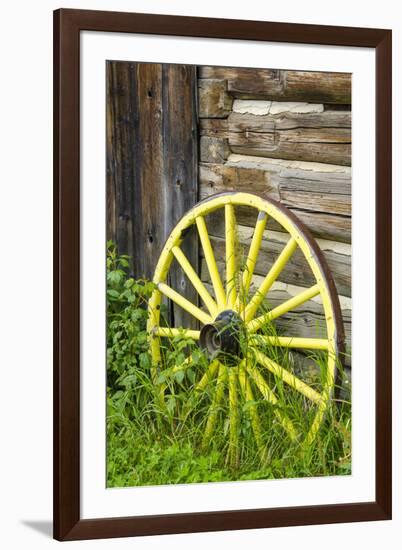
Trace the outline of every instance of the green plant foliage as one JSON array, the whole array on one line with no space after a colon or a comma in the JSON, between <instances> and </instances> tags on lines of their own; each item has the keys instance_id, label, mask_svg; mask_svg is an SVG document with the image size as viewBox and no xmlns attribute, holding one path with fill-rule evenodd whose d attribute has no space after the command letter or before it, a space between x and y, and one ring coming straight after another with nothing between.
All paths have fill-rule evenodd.
<instances>
[{"instance_id":1,"label":"green plant foliage","mask_svg":"<svg viewBox=\"0 0 402 550\"><path fill-rule=\"evenodd\" d=\"M346 475L351 473L351 408L349 400L338 400L330 406L318 435L310 447L302 450L299 442L289 441L274 414L274 408L255 393L255 401L246 403L239 401L239 463L233 468L228 459L229 424L227 417L227 398L219 407L214 434L206 449L201 444L210 407L210 395L215 386L214 380L200 393L195 387L208 366L208 360L194 341L184 336L164 340L161 365L157 373L153 372L146 331L147 313L147 302L154 288L153 282L132 279L129 274L129 257L118 255L114 244L109 242L107 248L107 483L109 487L280 478L333 475ZM287 410L300 434L307 433L311 419L303 397L288 390L280 380L270 374L270 385L280 398L278 406ZM263 352L297 374L294 352L268 345ZM261 423L262 441L265 457L263 461L257 447L250 419L250 407L257 407ZM319 390L321 373L325 372L325 358L317 352L309 358L313 367L311 384ZM276 333L274 323L263 327L263 332L273 337ZM163 405L160 400L160 387L165 387L165 399ZM190 351L193 359L190 367L184 363ZM248 344L246 340L239 343L246 348Z\"/></svg>"}]
</instances>

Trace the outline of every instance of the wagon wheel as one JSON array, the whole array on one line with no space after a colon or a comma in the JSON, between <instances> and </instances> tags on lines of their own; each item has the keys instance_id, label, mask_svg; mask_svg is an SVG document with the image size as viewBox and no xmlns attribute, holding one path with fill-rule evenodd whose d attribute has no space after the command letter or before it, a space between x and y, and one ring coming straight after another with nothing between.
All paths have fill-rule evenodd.
<instances>
[{"instance_id":1,"label":"wagon wheel","mask_svg":"<svg viewBox=\"0 0 402 550\"><path fill-rule=\"evenodd\" d=\"M273 200L263 199L256 195L244 193L221 193L200 202L181 219L167 240L157 264L153 280L156 286L149 301L148 329L155 384L160 370L162 342L183 335L198 341L208 360L208 365L188 393L205 390L207 384L212 385L209 407L206 413L203 436L203 447L207 448L216 428L218 412L224 405L226 391L228 395L227 401L229 430L229 458L233 465L238 460L239 438L239 406L246 403L251 428L262 459L265 455L260 418L256 398L270 404L277 422L290 439L307 445L314 441L334 391L338 355L342 350L344 337L339 302L333 281L325 260L317 244L293 213ZM325 318L326 338L308 338L264 333L264 326L320 294ZM298 247L303 254L315 280L315 284L272 309L266 309L263 300ZM267 355L264 350L266 345L286 351L295 348L302 350L319 350L326 358L320 391ZM267 273L256 292L249 292L268 218L277 221L289 235L289 239ZM234 208L239 206L257 209L258 216L245 264L239 267L236 252L237 227ZM204 217L219 209L224 209L225 227L225 257L226 277L221 280ZM197 274L180 247L190 226L196 226L213 288L211 293ZM279 380L287 391L297 393L311 412L311 423L303 438L291 417L281 403L281 396L274 382ZM199 322L200 330L178 327L162 326L161 311L162 296L190 314ZM170 267L175 258L199 295L201 307L189 301L167 284ZM192 358L190 354L181 365L176 365L173 370L184 370L192 364ZM167 390L165 384L160 384L160 397L163 402Z\"/></svg>"}]
</instances>

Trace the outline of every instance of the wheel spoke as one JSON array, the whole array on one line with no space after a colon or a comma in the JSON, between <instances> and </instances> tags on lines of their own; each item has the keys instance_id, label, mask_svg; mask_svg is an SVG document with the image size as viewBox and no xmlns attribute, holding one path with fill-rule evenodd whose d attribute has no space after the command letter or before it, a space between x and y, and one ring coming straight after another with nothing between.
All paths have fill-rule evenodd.
<instances>
[{"instance_id":1,"label":"wheel spoke","mask_svg":"<svg viewBox=\"0 0 402 550\"><path fill-rule=\"evenodd\" d=\"M245 369L243 361L239 367L239 382L245 401L250 404L247 409L257 446L260 455L261 461L264 461L266 456L261 429L261 424L256 403L255 402L254 395L248 378Z\"/></svg>"},{"instance_id":2,"label":"wheel spoke","mask_svg":"<svg viewBox=\"0 0 402 550\"><path fill-rule=\"evenodd\" d=\"M268 312L247 323L247 327L250 332L254 332L258 330L266 323L275 319L306 302L320 293L320 288L318 283L295 296Z\"/></svg>"},{"instance_id":3,"label":"wheel spoke","mask_svg":"<svg viewBox=\"0 0 402 550\"><path fill-rule=\"evenodd\" d=\"M214 378L215 377L219 367L219 363L217 360L213 360L208 366L205 372L195 388L195 390L200 391L204 391L207 386Z\"/></svg>"},{"instance_id":4,"label":"wheel spoke","mask_svg":"<svg viewBox=\"0 0 402 550\"><path fill-rule=\"evenodd\" d=\"M192 365L192 357L191 355L185 359L181 364L175 366L171 369L171 373L175 373L186 369Z\"/></svg>"},{"instance_id":5,"label":"wheel spoke","mask_svg":"<svg viewBox=\"0 0 402 550\"><path fill-rule=\"evenodd\" d=\"M238 465L239 457L239 447L238 443L239 421L238 400L237 385L237 374L236 369L232 367L233 368L229 368L229 431L230 429L229 437L229 459L232 467L236 467Z\"/></svg>"},{"instance_id":6,"label":"wheel spoke","mask_svg":"<svg viewBox=\"0 0 402 550\"><path fill-rule=\"evenodd\" d=\"M204 324L212 323L212 318L206 313L175 291L170 287L164 283L159 283L158 288L162 293L178 305L200 321Z\"/></svg>"},{"instance_id":7,"label":"wheel spoke","mask_svg":"<svg viewBox=\"0 0 402 550\"><path fill-rule=\"evenodd\" d=\"M250 365L247 365L246 370L249 373L255 384L265 399L274 406L274 413L278 420L286 431L292 440L295 440L297 438L297 434L292 422L284 412L278 408L278 399L265 380L258 370L254 367Z\"/></svg>"},{"instance_id":8,"label":"wheel spoke","mask_svg":"<svg viewBox=\"0 0 402 550\"><path fill-rule=\"evenodd\" d=\"M245 310L245 322L250 321L265 297L271 287L287 263L297 247L297 242L292 236L273 265L248 305Z\"/></svg>"},{"instance_id":9,"label":"wheel spoke","mask_svg":"<svg viewBox=\"0 0 402 550\"><path fill-rule=\"evenodd\" d=\"M223 286L219 273L210 241L206 225L205 220L202 216L196 217L196 223L201 243L211 280L214 290L218 305L221 309L225 306L226 300L225 292Z\"/></svg>"},{"instance_id":10,"label":"wheel spoke","mask_svg":"<svg viewBox=\"0 0 402 550\"><path fill-rule=\"evenodd\" d=\"M278 404L278 400L272 389L269 386L264 378L256 368L248 364L245 368L246 372L251 376L259 390L262 394L265 400L274 405Z\"/></svg>"},{"instance_id":11,"label":"wheel spoke","mask_svg":"<svg viewBox=\"0 0 402 550\"><path fill-rule=\"evenodd\" d=\"M153 335L161 337L173 338L178 337L190 338L194 340L199 340L200 336L200 331L180 328L160 327L155 327L152 332Z\"/></svg>"},{"instance_id":12,"label":"wheel spoke","mask_svg":"<svg viewBox=\"0 0 402 550\"><path fill-rule=\"evenodd\" d=\"M315 403L320 404L322 400L322 395L309 386L292 373L290 372L262 353L255 349L254 351L257 362L266 368L276 376L278 377L291 387Z\"/></svg>"},{"instance_id":13,"label":"wheel spoke","mask_svg":"<svg viewBox=\"0 0 402 550\"><path fill-rule=\"evenodd\" d=\"M236 222L233 204L225 204L225 228L226 250L226 298L228 308L233 308L236 301Z\"/></svg>"},{"instance_id":14,"label":"wheel spoke","mask_svg":"<svg viewBox=\"0 0 402 550\"><path fill-rule=\"evenodd\" d=\"M245 265L242 278L241 291L244 299L246 298L248 293L255 267L262 240L268 217L265 211L260 211L257 220ZM240 300L240 296L237 299L237 305L241 307Z\"/></svg>"},{"instance_id":15,"label":"wheel spoke","mask_svg":"<svg viewBox=\"0 0 402 550\"><path fill-rule=\"evenodd\" d=\"M213 434L214 429L217 419L221 402L224 394L225 384L227 377L227 369L224 365L220 364L219 367L218 378L215 392L213 400L209 410L204 434L202 443L202 447L205 449L207 448L211 438Z\"/></svg>"},{"instance_id":16,"label":"wheel spoke","mask_svg":"<svg viewBox=\"0 0 402 550\"><path fill-rule=\"evenodd\" d=\"M250 339L250 342L254 344L260 344L279 347L290 348L294 348L316 350L328 350L329 346L329 342L327 339L311 338L286 337L278 336L268 336L257 334L253 334Z\"/></svg>"},{"instance_id":17,"label":"wheel spoke","mask_svg":"<svg viewBox=\"0 0 402 550\"><path fill-rule=\"evenodd\" d=\"M185 255L179 247L176 246L172 248L172 252L185 273L192 284L197 291L204 303L212 317L215 318L218 312L216 303L211 296Z\"/></svg>"},{"instance_id":18,"label":"wheel spoke","mask_svg":"<svg viewBox=\"0 0 402 550\"><path fill-rule=\"evenodd\" d=\"M316 415L308 433L304 442L304 445L309 446L314 439L320 427L324 417L326 411L328 399L327 400L323 400Z\"/></svg>"}]
</instances>

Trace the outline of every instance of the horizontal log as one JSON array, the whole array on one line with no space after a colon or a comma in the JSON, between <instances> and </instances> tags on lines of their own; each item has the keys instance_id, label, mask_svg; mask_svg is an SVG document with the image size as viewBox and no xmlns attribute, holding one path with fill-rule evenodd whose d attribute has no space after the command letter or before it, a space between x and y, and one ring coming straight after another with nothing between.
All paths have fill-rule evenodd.
<instances>
[{"instance_id":1,"label":"horizontal log","mask_svg":"<svg viewBox=\"0 0 402 550\"><path fill-rule=\"evenodd\" d=\"M198 114L200 118L220 118L227 117L231 111L233 100L227 92L227 84L225 80L209 79L198 79Z\"/></svg>"},{"instance_id":2,"label":"horizontal log","mask_svg":"<svg viewBox=\"0 0 402 550\"><path fill-rule=\"evenodd\" d=\"M351 168L323 164L265 159L235 155L231 155L225 164L200 164L199 169L200 197L204 198L220 192L237 191L251 192L277 200L294 211L316 237L343 242L351 242ZM239 222L244 225L255 226L255 212L248 208L239 208ZM270 219L268 226L279 231L281 227Z\"/></svg>"},{"instance_id":3,"label":"horizontal log","mask_svg":"<svg viewBox=\"0 0 402 550\"><path fill-rule=\"evenodd\" d=\"M342 128L349 130L348 135L349 142L351 138L351 111L324 111L318 112L314 111L299 112L287 104L276 103L275 111L270 106L270 112L265 115L259 115L247 113L232 112L228 119L228 130L234 132L244 132L248 130L258 132L270 132L274 130L294 130L299 128L308 129ZM284 105L283 110L278 109L280 105Z\"/></svg>"},{"instance_id":4,"label":"horizontal log","mask_svg":"<svg viewBox=\"0 0 402 550\"><path fill-rule=\"evenodd\" d=\"M285 205L291 207L347 216L351 216L351 169L345 167L313 163L287 162L265 159L261 161L255 157L231 155L225 164L200 164L200 184L206 188L202 193L206 195L224 191L246 190L261 194L266 194L272 198L279 200Z\"/></svg>"},{"instance_id":5,"label":"horizontal log","mask_svg":"<svg viewBox=\"0 0 402 550\"><path fill-rule=\"evenodd\" d=\"M351 243L351 218L318 212L314 212L289 208L311 232L315 238L319 238L337 241L343 243ZM236 209L236 217L238 222L243 225L254 227L256 220L256 212L247 207L240 207ZM284 229L275 221L270 218L268 221L267 227L277 231ZM204 189L202 186L200 189L201 194L200 196L201 200L207 196L203 194ZM211 220L215 219L215 214L210 214Z\"/></svg>"},{"instance_id":6,"label":"horizontal log","mask_svg":"<svg viewBox=\"0 0 402 550\"><path fill-rule=\"evenodd\" d=\"M332 239L336 241L347 243L351 243L351 238L352 222L351 217L346 217L324 213L297 209L290 208L309 229L315 237L326 239Z\"/></svg>"},{"instance_id":7,"label":"horizontal log","mask_svg":"<svg viewBox=\"0 0 402 550\"><path fill-rule=\"evenodd\" d=\"M326 336L326 324L322 305L318 296L282 316L275 319L274 323L279 335L294 337L313 338L322 338ZM264 304L265 308L273 309L306 289L302 287L290 285L280 282L275 282L269 293L267 299ZM343 322L345 332L346 354L343 358L345 364L350 366L351 362L351 299L340 296ZM205 262L202 258L201 265L201 275L202 279L209 291L213 294L213 289L210 283L207 267ZM256 290L260 285L262 281L262 277L254 275L251 290ZM218 261L218 267L223 278L224 276L224 267L222 263Z\"/></svg>"},{"instance_id":8,"label":"horizontal log","mask_svg":"<svg viewBox=\"0 0 402 550\"><path fill-rule=\"evenodd\" d=\"M214 137L228 140L228 145L233 153L289 160L299 160L344 165L351 165L351 140L350 113L341 111L326 111L319 113L300 113L286 112L275 115L257 115L246 113L231 113L227 119L200 119L200 132L202 136Z\"/></svg>"},{"instance_id":9,"label":"horizontal log","mask_svg":"<svg viewBox=\"0 0 402 550\"><path fill-rule=\"evenodd\" d=\"M340 295L351 297L351 246L327 241L317 241L322 250L334 279L337 290ZM264 235L255 269L257 275L265 276L289 239L289 234L267 230ZM301 250L297 249L288 262L280 276L280 281L299 286L308 287L314 285L316 281L306 260ZM211 237L211 241L216 258L225 258L224 226L209 223L208 227ZM247 256L254 229L249 227L238 226L238 252L239 265L243 264Z\"/></svg>"},{"instance_id":10,"label":"horizontal log","mask_svg":"<svg viewBox=\"0 0 402 550\"><path fill-rule=\"evenodd\" d=\"M227 119L202 119L200 122L201 135L214 135L215 137L228 138L235 133L245 133L246 131L258 133L271 133L276 130L278 131L304 129L340 129L347 130L346 134L349 143L351 140L351 111L324 111L320 113L301 113L285 111L277 114L267 114L261 115L248 113L232 112Z\"/></svg>"},{"instance_id":11,"label":"horizontal log","mask_svg":"<svg viewBox=\"0 0 402 550\"><path fill-rule=\"evenodd\" d=\"M199 78L227 79L227 90L235 98L259 99L264 98L279 101L305 101L317 103L334 103L351 104L351 75L346 73L296 71L254 68L219 67L204 66L199 68Z\"/></svg>"}]
</instances>

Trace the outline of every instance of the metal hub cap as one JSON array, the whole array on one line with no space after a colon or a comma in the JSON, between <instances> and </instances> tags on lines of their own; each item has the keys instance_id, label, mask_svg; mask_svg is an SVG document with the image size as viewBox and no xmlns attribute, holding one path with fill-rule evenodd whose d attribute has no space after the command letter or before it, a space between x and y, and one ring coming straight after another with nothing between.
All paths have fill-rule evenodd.
<instances>
[{"instance_id":1,"label":"metal hub cap","mask_svg":"<svg viewBox=\"0 0 402 550\"><path fill-rule=\"evenodd\" d=\"M204 325L200 333L200 346L207 353L210 358L225 357L237 357L241 356L241 352L240 339L244 324L242 320L238 314L232 310L225 310L218 315L213 323Z\"/></svg>"}]
</instances>

